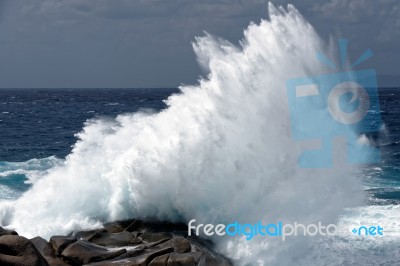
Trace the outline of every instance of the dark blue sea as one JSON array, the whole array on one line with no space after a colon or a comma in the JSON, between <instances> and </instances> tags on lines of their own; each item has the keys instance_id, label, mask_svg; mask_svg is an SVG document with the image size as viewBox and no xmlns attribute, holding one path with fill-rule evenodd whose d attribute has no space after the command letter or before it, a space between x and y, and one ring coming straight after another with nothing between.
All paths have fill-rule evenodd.
<instances>
[{"instance_id":1,"label":"dark blue sea","mask_svg":"<svg viewBox=\"0 0 400 266\"><path fill-rule=\"evenodd\" d=\"M7 199L14 198L29 188L31 183L28 179L55 165L71 152L73 144L77 141L75 134L81 131L86 120L107 117L114 118L119 114L129 113L144 109L160 110L166 107L164 100L173 93L178 93L177 89L164 89L0 89L0 198Z\"/></svg>"},{"instance_id":2,"label":"dark blue sea","mask_svg":"<svg viewBox=\"0 0 400 266\"><path fill-rule=\"evenodd\" d=\"M91 119L107 117L115 118L119 114L134 112L143 109L152 109L158 111L166 107L164 100L173 93L179 93L178 89L164 89L0 89L0 199L9 199L17 197L31 186L30 179L34 179L35 175L60 163L71 151L72 147L77 140L75 134L81 131L85 122ZM368 168L363 178L371 204L400 204L400 94L397 89L380 89L380 99L381 113L384 124L382 131L374 137L382 152L382 163Z\"/></svg>"}]
</instances>

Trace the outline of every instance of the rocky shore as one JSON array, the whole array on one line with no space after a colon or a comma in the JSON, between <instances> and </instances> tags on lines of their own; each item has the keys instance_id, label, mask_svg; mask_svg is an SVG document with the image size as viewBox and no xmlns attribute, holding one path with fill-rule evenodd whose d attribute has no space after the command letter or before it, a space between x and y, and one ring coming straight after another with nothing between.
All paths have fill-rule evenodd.
<instances>
[{"instance_id":1,"label":"rocky shore","mask_svg":"<svg viewBox=\"0 0 400 266\"><path fill-rule=\"evenodd\" d=\"M212 243L197 237L187 236L187 224L174 224L166 222L145 222L138 220L129 220L104 224L103 228L98 230L74 232L67 236L54 236L48 241L40 237L29 239L19 235L14 231L6 230L0 227L0 266L47 266L90 265L105 266L109 265L144 266L179 266L228 266L232 264L229 260L214 252Z\"/></svg>"}]
</instances>

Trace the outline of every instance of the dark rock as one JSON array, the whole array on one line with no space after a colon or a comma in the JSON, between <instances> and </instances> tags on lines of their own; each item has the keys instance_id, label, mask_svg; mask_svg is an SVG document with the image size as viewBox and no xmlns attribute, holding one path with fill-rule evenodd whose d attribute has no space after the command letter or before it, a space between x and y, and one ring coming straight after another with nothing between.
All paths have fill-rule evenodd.
<instances>
[{"instance_id":1,"label":"dark rock","mask_svg":"<svg viewBox=\"0 0 400 266\"><path fill-rule=\"evenodd\" d=\"M113 260L120 260L132 257L135 257L143 254L147 251L145 249L140 247L136 247L135 249L127 250L127 252L114 258Z\"/></svg>"},{"instance_id":2,"label":"dark rock","mask_svg":"<svg viewBox=\"0 0 400 266\"><path fill-rule=\"evenodd\" d=\"M130 244L135 245L143 243L143 241L137 237L134 237L130 242Z\"/></svg>"},{"instance_id":3,"label":"dark rock","mask_svg":"<svg viewBox=\"0 0 400 266\"><path fill-rule=\"evenodd\" d=\"M177 253L171 253L169 256L167 263L168 266L194 266L197 264L196 261L194 254L190 253L179 254ZM197 259L199 257L198 255Z\"/></svg>"},{"instance_id":4,"label":"dark rock","mask_svg":"<svg viewBox=\"0 0 400 266\"><path fill-rule=\"evenodd\" d=\"M91 264L89 265L104 266L114 265L127 266L146 266L156 258L163 255L171 253L174 250L171 248L163 248L165 249L153 250L146 250L146 253L136 257L133 257L120 260L114 260L104 261L96 263Z\"/></svg>"},{"instance_id":5,"label":"dark rock","mask_svg":"<svg viewBox=\"0 0 400 266\"><path fill-rule=\"evenodd\" d=\"M162 240L167 239L167 240L172 238L173 236L171 233L167 232L161 232L157 233L143 233L143 234L139 236L139 240L140 239L147 243L152 242L156 242Z\"/></svg>"},{"instance_id":6,"label":"dark rock","mask_svg":"<svg viewBox=\"0 0 400 266\"><path fill-rule=\"evenodd\" d=\"M147 232L173 232L174 234L177 232L187 232L187 224L183 223L173 223L165 221L152 221L146 222L139 220L133 220L131 224L127 226L125 230L130 232L137 231L142 233Z\"/></svg>"},{"instance_id":7,"label":"dark rock","mask_svg":"<svg viewBox=\"0 0 400 266\"><path fill-rule=\"evenodd\" d=\"M142 222L138 220L134 220L126 227L125 231L131 232L136 231L138 231L142 225Z\"/></svg>"},{"instance_id":8,"label":"dark rock","mask_svg":"<svg viewBox=\"0 0 400 266\"><path fill-rule=\"evenodd\" d=\"M27 239L23 237L15 235L4 235L0 237L0 265L5 266L48 266L47 262L31 242Z\"/></svg>"},{"instance_id":9,"label":"dark rock","mask_svg":"<svg viewBox=\"0 0 400 266\"><path fill-rule=\"evenodd\" d=\"M174 251L177 253L183 253L190 252L191 250L191 246L190 242L186 239L182 237L176 237L171 240L172 242L173 248L174 246Z\"/></svg>"},{"instance_id":10,"label":"dark rock","mask_svg":"<svg viewBox=\"0 0 400 266\"><path fill-rule=\"evenodd\" d=\"M77 238L75 237L57 236L52 236L50 239L50 243L55 251L55 255L57 256L61 256L60 255L66 247L73 243L77 241Z\"/></svg>"},{"instance_id":11,"label":"dark rock","mask_svg":"<svg viewBox=\"0 0 400 266\"><path fill-rule=\"evenodd\" d=\"M49 243L44 239L40 237L36 237L31 239L30 240L35 247L41 254L43 256L51 256L55 254L55 252L53 248L50 243Z\"/></svg>"},{"instance_id":12,"label":"dark rock","mask_svg":"<svg viewBox=\"0 0 400 266\"><path fill-rule=\"evenodd\" d=\"M110 233L119 233L125 231L125 223L118 221L114 222L107 223L103 225L105 230Z\"/></svg>"},{"instance_id":13,"label":"dark rock","mask_svg":"<svg viewBox=\"0 0 400 266\"><path fill-rule=\"evenodd\" d=\"M108 231L105 229L97 229L93 230L85 231L80 231L73 233L73 236L79 240L82 239L86 239L86 240L96 233L100 231L104 232Z\"/></svg>"},{"instance_id":14,"label":"dark rock","mask_svg":"<svg viewBox=\"0 0 400 266\"><path fill-rule=\"evenodd\" d=\"M127 266L149 265L154 266L194 265L203 266L228 266L233 265L230 261L213 251L214 247L211 241L192 236L187 236L187 225L156 221L148 222L137 220L127 220L104 224L104 228L88 231L81 231L69 236L54 236L50 239L50 243L40 237L33 238L30 243L26 238L33 250L28 257L21 248L16 248L18 252L11 249L8 242L0 243L0 266L5 265L17 266L39 265L62 266L72 265L76 266L86 264L102 266L122 265ZM9 234L18 234L14 231L6 230L0 227L0 237L16 237ZM32 255L37 261L32 261Z\"/></svg>"},{"instance_id":15,"label":"dark rock","mask_svg":"<svg viewBox=\"0 0 400 266\"><path fill-rule=\"evenodd\" d=\"M112 233L106 232L100 231L102 232L98 232L91 236L88 240L89 241L95 244L105 246L125 246L129 245L134 238L133 234L127 231L122 232L118 233Z\"/></svg>"},{"instance_id":16,"label":"dark rock","mask_svg":"<svg viewBox=\"0 0 400 266\"><path fill-rule=\"evenodd\" d=\"M124 228L124 230L128 227L134 222L136 221L141 222L140 220L133 219L130 219L126 220L121 220L108 223L105 224L104 227L109 224L113 224L120 227Z\"/></svg>"},{"instance_id":17,"label":"dark rock","mask_svg":"<svg viewBox=\"0 0 400 266\"><path fill-rule=\"evenodd\" d=\"M187 233L187 224L183 223L173 223L165 221L154 221L156 222L151 222L143 224L146 226L146 227L148 231L155 232L171 232L175 233L177 232L186 231Z\"/></svg>"},{"instance_id":18,"label":"dark rock","mask_svg":"<svg viewBox=\"0 0 400 266\"><path fill-rule=\"evenodd\" d=\"M40 237L36 237L30 240L36 248L46 260L49 265L52 266L67 266L70 264L68 264L61 259L55 256L55 252L51 244L44 239Z\"/></svg>"},{"instance_id":19,"label":"dark rock","mask_svg":"<svg viewBox=\"0 0 400 266\"><path fill-rule=\"evenodd\" d=\"M168 261L169 255L170 254L164 254L166 255L162 255L155 258L150 262L149 266L166 266Z\"/></svg>"},{"instance_id":20,"label":"dark rock","mask_svg":"<svg viewBox=\"0 0 400 266\"><path fill-rule=\"evenodd\" d=\"M171 247L174 248L174 252L177 253L183 253L190 252L192 248L190 242L186 239L182 237L175 237L171 239L166 241L160 242L152 246L155 246L159 248ZM201 251L200 249L197 250Z\"/></svg>"},{"instance_id":21,"label":"dark rock","mask_svg":"<svg viewBox=\"0 0 400 266\"><path fill-rule=\"evenodd\" d=\"M0 236L5 235L18 235L18 233L16 231L12 230L8 230L1 227L0 228Z\"/></svg>"},{"instance_id":22,"label":"dark rock","mask_svg":"<svg viewBox=\"0 0 400 266\"><path fill-rule=\"evenodd\" d=\"M98 245L96 245L85 240L79 240L65 248L61 255L65 260L71 263L80 265L85 264L89 264L87 263L112 259L124 253L126 253L126 249L110 250Z\"/></svg>"},{"instance_id":23,"label":"dark rock","mask_svg":"<svg viewBox=\"0 0 400 266\"><path fill-rule=\"evenodd\" d=\"M138 247L140 248L147 249L152 248L157 246L158 249L163 248L172 247L172 244L162 244L165 243L170 242L170 240L166 238L164 239L162 239L156 242L147 243L139 245Z\"/></svg>"}]
</instances>

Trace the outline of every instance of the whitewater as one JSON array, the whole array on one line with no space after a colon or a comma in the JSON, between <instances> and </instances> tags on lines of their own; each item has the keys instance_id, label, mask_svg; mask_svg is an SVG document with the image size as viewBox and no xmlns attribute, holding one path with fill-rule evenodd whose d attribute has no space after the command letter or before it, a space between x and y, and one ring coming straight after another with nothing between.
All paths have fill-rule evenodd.
<instances>
[{"instance_id":1,"label":"whitewater","mask_svg":"<svg viewBox=\"0 0 400 266\"><path fill-rule=\"evenodd\" d=\"M398 235L394 233L386 238L372 239L356 238L349 233L354 224L386 222L386 226L398 226L397 205L363 207L363 186L352 168L340 163L331 169L300 169L297 160L303 147L292 138L285 82L291 78L313 76L330 72L315 57L319 51L335 57L331 45L323 41L312 27L293 6L289 5L286 9L269 4L269 20L250 24L244 32L244 38L236 45L208 34L197 38L193 45L199 63L208 74L199 80L198 85L180 87L181 93L170 96L166 101L168 107L160 112L149 110L119 116L115 119L96 119L88 121L78 136L79 140L64 161L59 161L39 177L37 171L32 179L32 188L16 199L0 202L0 222L2 226L14 229L26 237L41 236L47 238L53 235L100 227L103 222L132 218L165 220L184 222L194 219L199 223L226 224L235 221L247 223L297 222L307 224L321 222L326 224L335 223L341 225L340 234L335 238L305 237L294 237L286 240L257 237L248 242L242 237L212 237L219 251L234 260L237 265L330 265L360 263L390 262L390 256L398 255L399 246ZM310 111L318 111L317 107L309 105ZM373 247L378 253L365 252Z\"/></svg>"}]
</instances>

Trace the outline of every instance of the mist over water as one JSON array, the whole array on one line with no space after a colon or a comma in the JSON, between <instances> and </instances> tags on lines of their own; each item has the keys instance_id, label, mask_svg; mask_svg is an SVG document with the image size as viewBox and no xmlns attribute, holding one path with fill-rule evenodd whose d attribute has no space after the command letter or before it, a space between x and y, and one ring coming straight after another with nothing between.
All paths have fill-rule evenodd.
<instances>
[{"instance_id":1,"label":"mist over water","mask_svg":"<svg viewBox=\"0 0 400 266\"><path fill-rule=\"evenodd\" d=\"M336 223L346 207L358 206L362 198L362 187L347 167L339 165L331 169L300 169L297 164L300 147L291 137L285 81L290 78L317 75L328 71L316 60L316 53L328 50L323 41L292 5L284 9L269 5L269 20L263 20L258 24L252 23L244 32L244 37L238 46L209 35L197 38L193 46L199 62L209 73L207 77L200 80L198 85L180 87L182 93L171 96L167 101L168 108L158 113L148 110L118 117L114 120L99 119L88 121L79 136L79 140L64 162L46 172L45 176L33 181L33 187L19 198L2 203L0 210L1 225L17 230L22 235L29 237L38 235L46 237L56 234L67 234L72 231L97 227L103 222L131 218L188 221L195 218L198 223L229 223L235 221L243 223L270 223L280 221L290 223ZM310 238L296 237L282 242L280 238L257 237L250 241L237 237L215 237L219 251L236 260L238 264L261 265L271 263L275 265L290 265L300 261L319 241L317 237Z\"/></svg>"}]
</instances>

